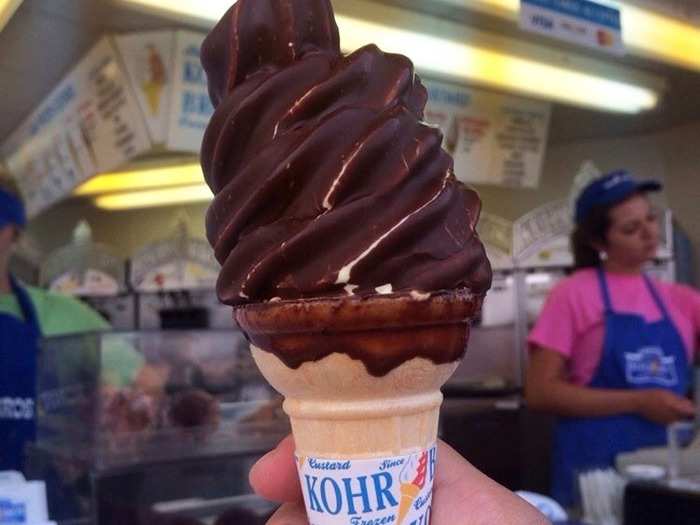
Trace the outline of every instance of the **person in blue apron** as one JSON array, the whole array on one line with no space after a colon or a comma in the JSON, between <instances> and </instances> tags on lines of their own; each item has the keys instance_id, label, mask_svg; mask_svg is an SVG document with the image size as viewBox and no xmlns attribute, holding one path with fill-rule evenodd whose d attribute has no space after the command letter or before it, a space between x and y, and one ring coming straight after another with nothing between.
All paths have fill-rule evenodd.
<instances>
[{"instance_id":1,"label":"person in blue apron","mask_svg":"<svg viewBox=\"0 0 700 525\"><path fill-rule=\"evenodd\" d=\"M39 339L43 337L107 330L111 327L99 314L83 303L73 298L22 284L11 275L9 269L11 256L27 222L25 210L18 191L9 176L0 173L0 470L21 470L26 445L36 437L36 386ZM114 386L119 387L123 383L128 384L142 366L143 360L139 354L119 349L111 355L115 370L111 370ZM68 367L80 365L66 361Z\"/></svg>"},{"instance_id":2,"label":"person in blue apron","mask_svg":"<svg viewBox=\"0 0 700 525\"><path fill-rule=\"evenodd\" d=\"M20 470L24 444L35 438L35 383L38 341L41 335L36 311L27 293L7 272L11 248L26 223L26 216L21 202L9 192L0 189L0 292L13 294L21 310L22 319L6 313L0 313L0 470Z\"/></svg>"},{"instance_id":3,"label":"person in blue apron","mask_svg":"<svg viewBox=\"0 0 700 525\"><path fill-rule=\"evenodd\" d=\"M576 227L571 238L576 270L554 286L529 337L530 357L526 385L526 398L530 408L549 411L557 415L552 462L552 496L567 507L577 504L577 475L590 469L613 467L617 454L666 444L666 424L694 416L694 407L687 397L690 384L690 366L700 335L700 293L692 288L655 279L645 273L644 268L657 254L660 235L659 221L647 194L662 189L657 181L639 181L625 171L617 171L596 179L583 189L576 202L575 217Z\"/></svg>"}]
</instances>

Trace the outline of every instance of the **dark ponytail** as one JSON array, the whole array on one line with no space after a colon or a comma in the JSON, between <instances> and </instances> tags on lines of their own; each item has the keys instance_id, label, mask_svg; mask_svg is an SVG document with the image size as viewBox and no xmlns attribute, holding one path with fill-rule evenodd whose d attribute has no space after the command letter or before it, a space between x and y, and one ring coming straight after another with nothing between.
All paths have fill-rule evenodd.
<instances>
[{"instance_id":1,"label":"dark ponytail","mask_svg":"<svg viewBox=\"0 0 700 525\"><path fill-rule=\"evenodd\" d=\"M594 247L596 244L605 246L607 239L607 233L610 226L610 222L609 212L613 206L597 206L592 209L581 223L576 226L571 236L571 247L574 258L574 269L580 269L600 266L602 262L598 249Z\"/></svg>"}]
</instances>

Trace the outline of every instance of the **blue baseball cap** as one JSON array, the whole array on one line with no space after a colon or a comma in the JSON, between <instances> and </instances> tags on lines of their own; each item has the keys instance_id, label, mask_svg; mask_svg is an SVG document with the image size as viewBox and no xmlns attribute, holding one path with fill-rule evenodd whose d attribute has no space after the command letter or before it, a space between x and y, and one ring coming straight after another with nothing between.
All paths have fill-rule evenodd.
<instances>
[{"instance_id":1,"label":"blue baseball cap","mask_svg":"<svg viewBox=\"0 0 700 525\"><path fill-rule=\"evenodd\" d=\"M10 193L0 189L0 227L3 227L9 224L24 228L27 222L25 209L20 199L11 194Z\"/></svg>"},{"instance_id":2,"label":"blue baseball cap","mask_svg":"<svg viewBox=\"0 0 700 525\"><path fill-rule=\"evenodd\" d=\"M584 188L576 201L575 220L577 224L583 222L594 207L614 205L623 201L635 193L658 191L662 189L662 184L655 180L638 180L625 170L618 170L605 175L597 179Z\"/></svg>"}]
</instances>

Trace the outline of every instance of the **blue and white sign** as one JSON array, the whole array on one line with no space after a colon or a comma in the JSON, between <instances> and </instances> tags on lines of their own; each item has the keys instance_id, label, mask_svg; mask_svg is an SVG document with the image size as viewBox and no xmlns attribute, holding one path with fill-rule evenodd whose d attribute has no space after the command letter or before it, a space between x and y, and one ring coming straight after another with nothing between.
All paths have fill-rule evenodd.
<instances>
[{"instance_id":1,"label":"blue and white sign","mask_svg":"<svg viewBox=\"0 0 700 525\"><path fill-rule=\"evenodd\" d=\"M199 152L205 129L214 111L209 97L206 74L200 60L200 48L205 35L184 31L176 31L175 64L170 120L166 145L169 150L195 153Z\"/></svg>"},{"instance_id":2,"label":"blue and white sign","mask_svg":"<svg viewBox=\"0 0 700 525\"><path fill-rule=\"evenodd\" d=\"M9 472L0 474L0 525L56 525L49 521L45 482L41 481L35 481L25 482L20 473Z\"/></svg>"},{"instance_id":3,"label":"blue and white sign","mask_svg":"<svg viewBox=\"0 0 700 525\"><path fill-rule=\"evenodd\" d=\"M520 27L526 30L614 54L622 55L625 51L622 36L621 14L620 9L588 0L521 0L520 15Z\"/></svg>"}]
</instances>

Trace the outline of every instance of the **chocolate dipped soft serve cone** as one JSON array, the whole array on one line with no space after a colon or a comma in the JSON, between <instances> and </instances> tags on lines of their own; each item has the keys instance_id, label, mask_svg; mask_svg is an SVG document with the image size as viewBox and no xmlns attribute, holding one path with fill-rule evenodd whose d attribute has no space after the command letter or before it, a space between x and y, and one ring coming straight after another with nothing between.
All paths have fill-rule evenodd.
<instances>
[{"instance_id":1,"label":"chocolate dipped soft serve cone","mask_svg":"<svg viewBox=\"0 0 700 525\"><path fill-rule=\"evenodd\" d=\"M216 196L207 216L207 233L222 267L217 289L221 300L234 307L234 317L251 342L254 359L270 383L286 396L285 409L292 421L309 519L313 524L348 523L348 516L377 517L398 515L401 496L399 473L418 456L430 458L424 482L403 517L408 522L429 515L441 386L455 369L466 349L470 321L478 312L491 280L491 270L475 228L481 206L477 195L460 184L452 174L452 159L442 148L440 131L421 122L427 95L408 58L384 53L371 44L346 57L340 53L337 30L329 0L239 0L206 39L201 55L216 110L205 135L201 159L207 182Z\"/></svg>"}]
</instances>

